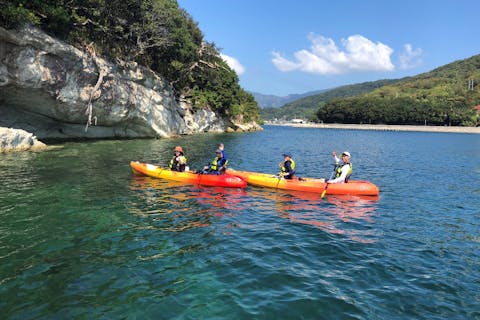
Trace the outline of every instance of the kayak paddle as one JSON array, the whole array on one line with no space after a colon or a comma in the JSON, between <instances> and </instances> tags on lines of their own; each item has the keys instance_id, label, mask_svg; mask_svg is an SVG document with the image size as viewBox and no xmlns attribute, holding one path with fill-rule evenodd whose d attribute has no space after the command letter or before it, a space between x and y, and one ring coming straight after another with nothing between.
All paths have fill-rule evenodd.
<instances>
[{"instance_id":1,"label":"kayak paddle","mask_svg":"<svg viewBox=\"0 0 480 320\"><path fill-rule=\"evenodd\" d=\"M329 183L327 182L326 183L325 187L321 194L321 199L323 199L326 193ZM328 181L332 179L337 167L337 165L335 165L334 170L331 175L329 179L325 181L327 181Z\"/></svg>"}]
</instances>

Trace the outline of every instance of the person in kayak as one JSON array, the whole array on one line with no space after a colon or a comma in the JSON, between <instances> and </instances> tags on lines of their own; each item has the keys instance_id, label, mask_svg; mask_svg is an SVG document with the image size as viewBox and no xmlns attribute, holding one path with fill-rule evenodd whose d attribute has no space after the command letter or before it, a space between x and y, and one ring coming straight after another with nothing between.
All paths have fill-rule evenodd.
<instances>
[{"instance_id":1,"label":"person in kayak","mask_svg":"<svg viewBox=\"0 0 480 320\"><path fill-rule=\"evenodd\" d=\"M227 159L226 152L224 150L224 144L222 143L221 142L218 148L220 151L221 149L222 154L222 158Z\"/></svg>"},{"instance_id":2,"label":"person in kayak","mask_svg":"<svg viewBox=\"0 0 480 320\"><path fill-rule=\"evenodd\" d=\"M342 152L341 157L341 161L337 156L337 155L335 151L333 151L332 154L335 160L336 165L334 171L335 174L334 179L331 179L325 182L330 183L347 183L351 174L352 174L352 164L350 161L351 154L347 151Z\"/></svg>"},{"instance_id":3,"label":"person in kayak","mask_svg":"<svg viewBox=\"0 0 480 320\"><path fill-rule=\"evenodd\" d=\"M174 155L170 161L168 166L170 170L175 171L184 172L186 167L186 164L187 160L184 154L183 150L181 146L176 146L174 149Z\"/></svg>"},{"instance_id":4,"label":"person in kayak","mask_svg":"<svg viewBox=\"0 0 480 320\"><path fill-rule=\"evenodd\" d=\"M279 176L281 176L285 178L286 179L292 179L295 174L295 163L293 159L292 158L290 153L285 153L283 154L284 160L283 164L281 161L279 164L280 169L281 167L281 173L280 171Z\"/></svg>"},{"instance_id":5,"label":"person in kayak","mask_svg":"<svg viewBox=\"0 0 480 320\"><path fill-rule=\"evenodd\" d=\"M221 148L217 149L215 153L215 157L209 165L204 167L202 173L213 174L224 174L226 170L226 168L228 164L228 160L224 157L223 144L220 144Z\"/></svg>"}]
</instances>

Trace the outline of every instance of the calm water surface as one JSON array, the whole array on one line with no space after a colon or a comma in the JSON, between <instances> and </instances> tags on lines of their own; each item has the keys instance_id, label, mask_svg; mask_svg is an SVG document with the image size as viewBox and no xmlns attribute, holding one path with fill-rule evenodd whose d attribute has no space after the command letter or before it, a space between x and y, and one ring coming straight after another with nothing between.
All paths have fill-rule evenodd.
<instances>
[{"instance_id":1,"label":"calm water surface","mask_svg":"<svg viewBox=\"0 0 480 320\"><path fill-rule=\"evenodd\" d=\"M48 152L0 155L0 311L2 319L480 319L480 136L471 134L461 134L311 129L266 126L263 132L240 134L205 134L174 139L65 143L62 149ZM379 198L327 196L321 200L318 194L286 192L250 187L245 190L191 186L132 175L129 165L130 159L165 164L176 144L186 148L190 168L199 168L211 160L220 141L225 143L231 168L275 173L283 151L293 152L300 177L329 177L333 167L330 151L351 151L354 168L353 178L373 181L382 190Z\"/></svg>"}]
</instances>

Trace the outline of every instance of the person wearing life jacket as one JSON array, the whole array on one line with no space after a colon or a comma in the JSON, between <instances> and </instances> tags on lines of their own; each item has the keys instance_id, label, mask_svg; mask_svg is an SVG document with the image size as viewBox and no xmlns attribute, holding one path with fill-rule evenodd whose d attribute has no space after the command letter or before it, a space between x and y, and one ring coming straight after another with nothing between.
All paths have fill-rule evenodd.
<instances>
[{"instance_id":1,"label":"person wearing life jacket","mask_svg":"<svg viewBox=\"0 0 480 320\"><path fill-rule=\"evenodd\" d=\"M170 161L168 166L170 170L175 171L184 172L186 167L186 164L187 160L183 152L183 150L181 146L176 146L174 149L174 155Z\"/></svg>"},{"instance_id":2,"label":"person wearing life jacket","mask_svg":"<svg viewBox=\"0 0 480 320\"><path fill-rule=\"evenodd\" d=\"M224 150L224 144L222 143L221 142L218 148L220 151L221 149L222 154L222 158L223 158L227 159L226 152Z\"/></svg>"},{"instance_id":3,"label":"person wearing life jacket","mask_svg":"<svg viewBox=\"0 0 480 320\"><path fill-rule=\"evenodd\" d=\"M348 183L349 178L352 173L352 164L350 161L351 154L347 151L342 152L341 156L341 160L338 158L335 151L333 151L332 154L336 162L335 173L334 179L331 179L325 182L330 183Z\"/></svg>"},{"instance_id":4,"label":"person wearing life jacket","mask_svg":"<svg viewBox=\"0 0 480 320\"><path fill-rule=\"evenodd\" d=\"M223 144L221 144L222 149L217 149L215 153L215 157L209 165L204 167L203 172L203 173L214 174L224 174L226 170L227 164L228 166L228 160L224 157Z\"/></svg>"},{"instance_id":5,"label":"person wearing life jacket","mask_svg":"<svg viewBox=\"0 0 480 320\"><path fill-rule=\"evenodd\" d=\"M280 171L279 176L281 176L285 178L286 179L292 179L295 174L295 163L293 159L292 158L290 153L283 153L284 161L279 163L279 167L281 168L281 173Z\"/></svg>"}]
</instances>

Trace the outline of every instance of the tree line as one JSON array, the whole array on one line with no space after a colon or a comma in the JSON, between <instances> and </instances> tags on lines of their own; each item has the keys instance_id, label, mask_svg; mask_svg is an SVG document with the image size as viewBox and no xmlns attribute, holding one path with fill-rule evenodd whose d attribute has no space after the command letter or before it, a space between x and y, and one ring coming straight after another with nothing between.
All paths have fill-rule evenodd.
<instances>
[{"instance_id":1,"label":"tree line","mask_svg":"<svg viewBox=\"0 0 480 320\"><path fill-rule=\"evenodd\" d=\"M333 100L327 103L317 111L317 121L329 123L370 124L415 125L437 125L460 126L476 126L478 117L472 107L467 107L463 99L457 100L449 99L418 100L411 97L385 98L363 96L359 97Z\"/></svg>"}]
</instances>

